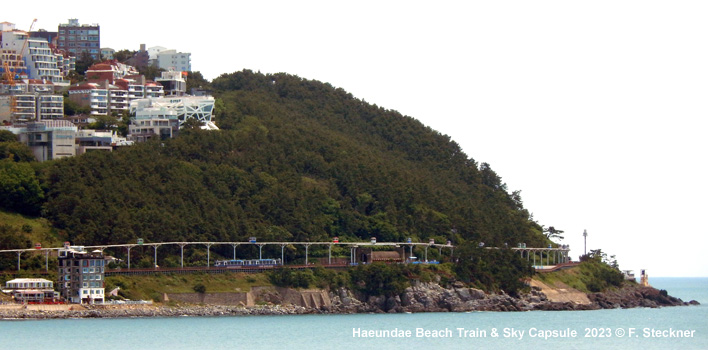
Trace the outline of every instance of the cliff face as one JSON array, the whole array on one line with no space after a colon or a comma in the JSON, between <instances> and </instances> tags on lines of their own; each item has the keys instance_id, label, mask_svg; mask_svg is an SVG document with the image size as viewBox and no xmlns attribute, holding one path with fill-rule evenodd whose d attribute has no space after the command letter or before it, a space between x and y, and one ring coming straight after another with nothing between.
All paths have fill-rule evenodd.
<instances>
[{"instance_id":1,"label":"cliff face","mask_svg":"<svg viewBox=\"0 0 708 350\"><path fill-rule=\"evenodd\" d=\"M543 284L532 283L531 292L515 297L504 294L487 294L480 290L458 284L446 289L435 283L418 283L406 289L402 295L391 297L371 297L365 298L343 288L330 292L331 308L321 308L321 312L348 313L373 312L377 313L390 312L449 312L484 311L520 311L543 310L586 310L619 308L676 306L694 304L699 304L694 301L684 302L680 299L669 296L654 288L631 285L612 292L586 294L570 288L553 288Z\"/></svg>"},{"instance_id":2,"label":"cliff face","mask_svg":"<svg viewBox=\"0 0 708 350\"><path fill-rule=\"evenodd\" d=\"M696 301L686 302L651 287L631 285L615 291L587 294L586 299L563 301L568 295L576 293L563 288L532 286L531 292L515 297L504 294L487 294L480 290L458 284L445 288L435 283L417 283L405 290L401 295L392 297L373 296L365 297L345 288L330 291L315 289L307 290L267 287L258 288L246 293L203 293L169 294L169 300L187 303L179 306L147 305L122 307L114 306L73 306L60 310L39 310L20 305L0 305L0 319L14 318L25 319L63 318L148 317L269 315L327 313L382 313L429 312L506 311L557 310L586 310L620 308L696 305Z\"/></svg>"}]
</instances>

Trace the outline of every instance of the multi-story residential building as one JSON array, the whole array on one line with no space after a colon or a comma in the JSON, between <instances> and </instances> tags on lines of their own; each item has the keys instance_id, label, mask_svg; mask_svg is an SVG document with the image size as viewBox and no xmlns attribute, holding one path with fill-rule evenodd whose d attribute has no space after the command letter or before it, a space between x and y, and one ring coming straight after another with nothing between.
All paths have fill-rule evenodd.
<instances>
[{"instance_id":1,"label":"multi-story residential building","mask_svg":"<svg viewBox=\"0 0 708 350\"><path fill-rule=\"evenodd\" d=\"M30 32L30 37L37 38L42 38L52 45L55 45L58 34L57 32L50 32L46 30L42 29L39 30Z\"/></svg>"},{"instance_id":2,"label":"multi-story residential building","mask_svg":"<svg viewBox=\"0 0 708 350\"><path fill-rule=\"evenodd\" d=\"M91 304L103 302L105 292L104 285L105 261L102 253L99 249L88 253L82 246L66 246L58 252L58 281L57 288L63 298L73 303Z\"/></svg>"},{"instance_id":3,"label":"multi-story residential building","mask_svg":"<svg viewBox=\"0 0 708 350\"><path fill-rule=\"evenodd\" d=\"M57 48L64 50L77 57L81 57L82 52L88 52L94 60L101 60L100 43L100 27L98 24L86 25L80 25L78 19L69 19L68 23L58 25Z\"/></svg>"},{"instance_id":4,"label":"multi-story residential building","mask_svg":"<svg viewBox=\"0 0 708 350\"><path fill-rule=\"evenodd\" d=\"M42 120L59 119L63 118L64 114L64 108L63 97L60 95L40 94L36 95L37 113L37 120Z\"/></svg>"},{"instance_id":5,"label":"multi-story residential building","mask_svg":"<svg viewBox=\"0 0 708 350\"><path fill-rule=\"evenodd\" d=\"M150 64L156 66L157 66L157 55L163 51L167 50L167 48L160 46L154 46L147 49L147 51L149 56Z\"/></svg>"},{"instance_id":6,"label":"multi-story residential building","mask_svg":"<svg viewBox=\"0 0 708 350\"><path fill-rule=\"evenodd\" d=\"M61 95L43 94L36 94L24 94L0 95L0 121L15 122L24 122L42 120L59 119L63 118L63 99Z\"/></svg>"},{"instance_id":7,"label":"multi-story residential building","mask_svg":"<svg viewBox=\"0 0 708 350\"><path fill-rule=\"evenodd\" d=\"M0 127L18 135L18 141L26 144L32 150L35 157L39 162L73 156L76 154L75 143L75 138L78 128L70 122L63 120L44 120L7 127Z\"/></svg>"},{"instance_id":8,"label":"multi-story residential building","mask_svg":"<svg viewBox=\"0 0 708 350\"><path fill-rule=\"evenodd\" d=\"M125 140L124 138L118 138L114 131L106 130L97 130L85 129L78 131L75 139L77 149L76 150L77 155L80 155L90 151L96 151L98 150L111 152L120 139Z\"/></svg>"},{"instance_id":9,"label":"multi-story residential building","mask_svg":"<svg viewBox=\"0 0 708 350\"><path fill-rule=\"evenodd\" d=\"M183 71L190 72L192 71L191 64L191 53L178 52L175 50L163 50L157 54L157 64L158 68L167 69L173 69L177 71Z\"/></svg>"},{"instance_id":10,"label":"multi-story residential building","mask_svg":"<svg viewBox=\"0 0 708 350\"><path fill-rule=\"evenodd\" d=\"M30 94L16 94L7 97L14 99L14 103L15 107L12 113L12 120L16 122L24 122L29 121L36 120L36 99L34 95ZM12 101L9 103L13 103Z\"/></svg>"},{"instance_id":11,"label":"multi-story residential building","mask_svg":"<svg viewBox=\"0 0 708 350\"><path fill-rule=\"evenodd\" d=\"M74 102L83 107L90 107L90 115L108 115L109 111L109 92L108 94L109 85L107 82L101 83L86 82L77 84L69 88L69 99Z\"/></svg>"},{"instance_id":12,"label":"multi-story residential building","mask_svg":"<svg viewBox=\"0 0 708 350\"><path fill-rule=\"evenodd\" d=\"M116 80L121 79L127 76L136 76L140 74L135 67L121 63L116 60L107 60L100 63L95 64L89 67L85 73L86 79L90 81L97 80L106 80L110 83L113 84Z\"/></svg>"},{"instance_id":13,"label":"multi-story residential building","mask_svg":"<svg viewBox=\"0 0 708 350\"><path fill-rule=\"evenodd\" d=\"M130 120L128 140L136 142L144 142L152 138L157 137L164 139L172 138L178 135L179 127L179 122L176 111L162 107L146 108L136 111L136 116Z\"/></svg>"},{"instance_id":14,"label":"multi-story residential building","mask_svg":"<svg viewBox=\"0 0 708 350\"><path fill-rule=\"evenodd\" d=\"M58 65L57 54L53 52L45 38L30 38L28 33L20 30L4 30L2 33L2 49L9 55L11 55L10 50L14 50L24 61L28 74L29 78L49 81L60 86L68 86L69 82L65 79ZM62 67L64 65L62 59Z\"/></svg>"},{"instance_id":15,"label":"multi-story residential building","mask_svg":"<svg viewBox=\"0 0 708 350\"><path fill-rule=\"evenodd\" d=\"M102 60L103 59L111 60L114 59L115 50L111 48L100 48Z\"/></svg>"},{"instance_id":16,"label":"multi-story residential building","mask_svg":"<svg viewBox=\"0 0 708 350\"><path fill-rule=\"evenodd\" d=\"M5 72L5 65L7 65L7 68L10 72L12 78L16 80L21 79L27 79L29 75L29 71L25 65L24 61L20 55L16 51L12 49L8 49L0 48L0 75L3 75L0 78L4 78Z\"/></svg>"},{"instance_id":17,"label":"multi-story residential building","mask_svg":"<svg viewBox=\"0 0 708 350\"><path fill-rule=\"evenodd\" d=\"M61 72L62 76L67 77L70 72L76 70L76 57L69 55L62 51L57 50L55 53L57 57L57 66Z\"/></svg>"},{"instance_id":18,"label":"multi-story residential building","mask_svg":"<svg viewBox=\"0 0 708 350\"><path fill-rule=\"evenodd\" d=\"M130 112L137 114L139 111L164 108L168 110L174 111L180 126L188 119L193 118L204 123L204 127L208 129L215 130L219 128L212 122L214 103L214 98L210 96L171 96L173 97L150 98L135 100L130 102Z\"/></svg>"},{"instance_id":19,"label":"multi-story residential building","mask_svg":"<svg viewBox=\"0 0 708 350\"><path fill-rule=\"evenodd\" d=\"M161 73L161 77L155 79L155 81L164 87L164 96L182 96L186 95L186 81L184 77L187 72L171 70L169 70Z\"/></svg>"},{"instance_id":20,"label":"multi-story residential building","mask_svg":"<svg viewBox=\"0 0 708 350\"><path fill-rule=\"evenodd\" d=\"M145 98L159 98L164 97L165 93L164 91L164 87L162 85L155 82L150 81L145 84Z\"/></svg>"},{"instance_id":21,"label":"multi-story residential building","mask_svg":"<svg viewBox=\"0 0 708 350\"><path fill-rule=\"evenodd\" d=\"M23 79L12 84L6 83L0 83L0 120L11 122L18 122L38 120L59 119L63 117L63 99L61 95L54 94L55 86L50 82L40 80L28 79Z\"/></svg>"},{"instance_id":22,"label":"multi-story residential building","mask_svg":"<svg viewBox=\"0 0 708 350\"><path fill-rule=\"evenodd\" d=\"M148 97L163 97L164 93L162 85L156 83L151 81L146 81L144 76L128 76L115 80L113 85L108 80L86 82L77 84L69 88L69 99L75 102L82 107L89 107L91 110L91 115L108 115L114 112L120 114L129 110L129 106L131 101Z\"/></svg>"}]
</instances>

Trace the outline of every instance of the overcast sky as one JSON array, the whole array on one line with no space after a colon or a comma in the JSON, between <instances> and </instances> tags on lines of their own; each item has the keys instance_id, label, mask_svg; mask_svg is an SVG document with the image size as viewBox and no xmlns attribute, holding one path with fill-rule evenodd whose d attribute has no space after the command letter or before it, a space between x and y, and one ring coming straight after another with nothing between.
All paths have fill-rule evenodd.
<instances>
[{"instance_id":1,"label":"overcast sky","mask_svg":"<svg viewBox=\"0 0 708 350\"><path fill-rule=\"evenodd\" d=\"M137 50L141 43L192 53L192 67L209 79L246 68L265 73L286 72L343 88L359 98L415 118L443 134L450 135L476 162L488 162L512 190L520 190L525 204L540 224L564 230L574 258L583 253L582 231L588 229L588 250L599 248L617 258L622 269L646 269L650 276L708 276L708 230L705 223L708 195L706 98L708 90L708 4L704 1L433 1L236 1L228 2L204 0L188 5L167 5L163 2L123 1L116 3L72 1L70 6L42 0L29 11L16 11L2 19L27 30L33 18L39 19L35 27L55 31L58 24L77 17L82 24L99 23L102 47Z\"/></svg>"}]
</instances>

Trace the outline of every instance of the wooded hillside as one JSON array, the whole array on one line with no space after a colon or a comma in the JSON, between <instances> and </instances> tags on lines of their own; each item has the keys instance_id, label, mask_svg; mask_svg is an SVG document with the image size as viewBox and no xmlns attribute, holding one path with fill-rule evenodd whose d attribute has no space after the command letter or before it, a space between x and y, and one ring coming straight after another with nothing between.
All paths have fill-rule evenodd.
<instances>
[{"instance_id":1,"label":"wooded hillside","mask_svg":"<svg viewBox=\"0 0 708 350\"><path fill-rule=\"evenodd\" d=\"M475 241L497 246L525 243L529 246L547 245L540 226L530 219L518 193L509 193L499 176L485 163L479 164L462 152L458 144L410 117L367 103L331 85L286 74L270 75L244 71L221 76L205 86L217 97L217 123L222 131L184 130L178 138L125 147L111 153L95 152L34 167L43 190L41 211L67 239L77 244L101 244L133 242L138 236L149 242L182 240L197 241L244 241L252 235L263 241L322 241L338 235L341 240L362 240L374 236L381 241L404 241L408 236L417 241Z\"/></svg>"}]
</instances>

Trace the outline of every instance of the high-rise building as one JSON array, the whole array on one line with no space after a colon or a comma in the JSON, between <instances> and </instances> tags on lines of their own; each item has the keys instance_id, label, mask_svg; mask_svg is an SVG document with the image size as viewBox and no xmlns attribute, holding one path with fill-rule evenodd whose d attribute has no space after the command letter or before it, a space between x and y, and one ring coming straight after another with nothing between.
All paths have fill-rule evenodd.
<instances>
[{"instance_id":1,"label":"high-rise building","mask_svg":"<svg viewBox=\"0 0 708 350\"><path fill-rule=\"evenodd\" d=\"M58 54L52 51L46 39L42 38L30 38L28 33L23 31L13 29L11 30L3 30L1 39L3 52L5 57L12 61L12 50L16 53L14 59L20 58L24 60L29 79L47 80L59 86L68 86L69 82L64 79L64 75L58 64ZM5 29L11 29L7 25ZM64 64L62 61L62 69Z\"/></svg>"},{"instance_id":2,"label":"high-rise building","mask_svg":"<svg viewBox=\"0 0 708 350\"><path fill-rule=\"evenodd\" d=\"M81 57L82 52L88 52L94 60L101 60L100 31L100 26L97 24L85 25L80 25L78 19L69 19L68 23L59 25L58 29L57 44L57 49L64 50L77 57Z\"/></svg>"},{"instance_id":3,"label":"high-rise building","mask_svg":"<svg viewBox=\"0 0 708 350\"><path fill-rule=\"evenodd\" d=\"M97 302L101 304L104 300L105 289L104 285L105 261L102 253L99 249L92 252L88 252L81 246L73 246L65 245L65 247L59 250L58 261L58 279L57 288L63 298L73 303L92 304Z\"/></svg>"}]
</instances>

